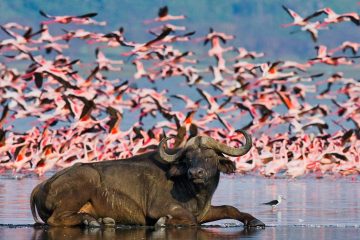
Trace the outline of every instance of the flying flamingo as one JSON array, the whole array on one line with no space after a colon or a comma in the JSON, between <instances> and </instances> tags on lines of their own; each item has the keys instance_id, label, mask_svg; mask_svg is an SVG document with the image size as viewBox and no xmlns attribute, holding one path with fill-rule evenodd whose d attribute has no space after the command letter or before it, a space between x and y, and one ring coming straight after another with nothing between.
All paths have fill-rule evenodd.
<instances>
[{"instance_id":1,"label":"flying flamingo","mask_svg":"<svg viewBox=\"0 0 360 240\"><path fill-rule=\"evenodd\" d=\"M254 68L259 68L261 71L262 75L258 81L257 79L257 83L265 82L267 80L285 80L288 78L296 75L296 72L281 72L281 70L279 70L279 66L284 62L281 61L275 61L277 62L269 63L271 62L261 64Z\"/></svg>"},{"instance_id":2,"label":"flying flamingo","mask_svg":"<svg viewBox=\"0 0 360 240\"><path fill-rule=\"evenodd\" d=\"M36 162L32 163L34 164L34 172L38 174L40 176L44 175L46 171L48 171L54 168L59 158L58 154L56 150L52 144L51 144L44 146L39 152L41 153L40 159Z\"/></svg>"},{"instance_id":3,"label":"flying flamingo","mask_svg":"<svg viewBox=\"0 0 360 240\"><path fill-rule=\"evenodd\" d=\"M162 49L164 48L163 46L155 45L156 44L162 42L162 40L173 30L169 29L165 29L161 34L152 40L149 41L145 43L140 44L138 43L126 43L125 46L131 47L133 48L131 51L120 54L123 56L131 56L135 54L146 52L152 49L154 49L158 48Z\"/></svg>"},{"instance_id":4,"label":"flying flamingo","mask_svg":"<svg viewBox=\"0 0 360 240\"><path fill-rule=\"evenodd\" d=\"M198 100L194 102L191 98L185 95L179 94L169 96L180 100L181 100L186 104L185 107L186 110L190 110L193 111L198 109L200 105L199 104L201 100L201 99Z\"/></svg>"},{"instance_id":5,"label":"flying flamingo","mask_svg":"<svg viewBox=\"0 0 360 240\"><path fill-rule=\"evenodd\" d=\"M319 21L315 21L317 22L308 22L300 28L300 30L295 31L291 32L292 34L301 31L305 31L309 33L310 34L313 41L313 42L317 42L318 36L319 29L320 30L328 29L325 24L325 26Z\"/></svg>"},{"instance_id":6,"label":"flying flamingo","mask_svg":"<svg viewBox=\"0 0 360 240\"><path fill-rule=\"evenodd\" d=\"M103 22L97 22L90 18L97 16L97 13L89 13L81 15L75 16L52 16L48 14L41 10L39 10L40 15L41 15L46 18L50 19L52 20L44 21L41 23L45 25L57 23L64 24L74 23L77 24L87 24L104 25L107 23Z\"/></svg>"},{"instance_id":7,"label":"flying flamingo","mask_svg":"<svg viewBox=\"0 0 360 240\"><path fill-rule=\"evenodd\" d=\"M154 19L145 20L144 23L145 24L149 24L155 22L163 22L173 20L181 20L186 18L186 16L184 15L180 15L174 16L176 15L171 15L169 14L169 10L167 6L163 6L165 7L161 7L158 11L158 17L157 17Z\"/></svg>"},{"instance_id":8,"label":"flying flamingo","mask_svg":"<svg viewBox=\"0 0 360 240\"><path fill-rule=\"evenodd\" d=\"M306 18L309 19L310 19L318 16L322 14L326 14L327 16L323 21L322 25L325 25L333 23L339 23L345 21L352 21L354 24L359 25L360 25L360 18L358 14L354 12L351 12L342 14L338 14L334 12L331 8L328 7L318 10Z\"/></svg>"},{"instance_id":9,"label":"flying flamingo","mask_svg":"<svg viewBox=\"0 0 360 240\"><path fill-rule=\"evenodd\" d=\"M140 60L136 59L132 62L134 66L135 64L136 70L136 71L134 75L134 79L139 79L143 77L147 77L151 82L155 82L154 81L156 77L156 72L152 72L151 70L145 70L143 63Z\"/></svg>"},{"instance_id":10,"label":"flying flamingo","mask_svg":"<svg viewBox=\"0 0 360 240\"><path fill-rule=\"evenodd\" d=\"M169 28L173 30L174 31L185 31L187 29L186 26L179 26L168 23L165 24L161 26L155 27L148 30L150 33L153 32L162 31L164 29Z\"/></svg>"},{"instance_id":11,"label":"flying flamingo","mask_svg":"<svg viewBox=\"0 0 360 240\"><path fill-rule=\"evenodd\" d=\"M251 58L251 59L260 58L264 56L265 54L262 52L249 51L242 47L234 49L238 54L237 56L230 60L234 61L242 59Z\"/></svg>"},{"instance_id":12,"label":"flying flamingo","mask_svg":"<svg viewBox=\"0 0 360 240\"><path fill-rule=\"evenodd\" d=\"M195 31L191 31L183 34L175 35L169 35L165 37L165 38L161 41L165 43L182 42L186 42L191 40L191 36L195 34Z\"/></svg>"},{"instance_id":13,"label":"flying flamingo","mask_svg":"<svg viewBox=\"0 0 360 240\"><path fill-rule=\"evenodd\" d=\"M344 52L349 49L350 49L354 56L357 53L360 47L360 43L348 41L344 41L340 46L330 50L329 53L331 53L331 54L336 52L340 50L342 50Z\"/></svg>"},{"instance_id":14,"label":"flying flamingo","mask_svg":"<svg viewBox=\"0 0 360 240\"><path fill-rule=\"evenodd\" d=\"M27 53L38 50L38 47L32 47L27 44L31 43L35 43L32 38L34 36L40 33L41 33L42 30L38 31L39 32L32 33L32 28L28 28L28 30L22 35L19 34L15 32L5 28L2 26L0 26L1 29L12 38L10 39L6 39L1 41L0 44L0 49L5 49L5 46L6 47L10 48L7 50L17 50L22 52Z\"/></svg>"},{"instance_id":15,"label":"flying flamingo","mask_svg":"<svg viewBox=\"0 0 360 240\"><path fill-rule=\"evenodd\" d=\"M305 26L307 23L307 19L305 19L299 15L299 14L283 5L283 9L288 13L293 20L293 22L292 23L284 24L283 23L282 27L299 26Z\"/></svg>"},{"instance_id":16,"label":"flying flamingo","mask_svg":"<svg viewBox=\"0 0 360 240\"><path fill-rule=\"evenodd\" d=\"M120 67L116 67L112 66L112 64L121 65L124 63L122 60L112 60L106 57L104 53L99 50L99 48L98 47L95 51L96 57L96 61L98 65L99 70L116 71L120 71L121 69Z\"/></svg>"},{"instance_id":17,"label":"flying flamingo","mask_svg":"<svg viewBox=\"0 0 360 240\"><path fill-rule=\"evenodd\" d=\"M308 63L312 65L318 63L323 63L329 65L341 65L339 64L350 65L354 63L354 61L349 59L354 58L358 58L358 56L353 56L349 57L345 56L331 56L330 52L327 51L327 47L323 45L320 45L315 47L316 51L317 49L317 57L309 60Z\"/></svg>"},{"instance_id":18,"label":"flying flamingo","mask_svg":"<svg viewBox=\"0 0 360 240\"><path fill-rule=\"evenodd\" d=\"M230 107L225 109L224 106L228 104L230 102L231 98L228 98L225 102L220 105L217 102L217 98L216 98L212 96L207 92L206 91L199 88L197 88L198 93L205 99L208 104L208 110L207 110L209 114L220 113L226 112L229 111L235 107Z\"/></svg>"}]
</instances>

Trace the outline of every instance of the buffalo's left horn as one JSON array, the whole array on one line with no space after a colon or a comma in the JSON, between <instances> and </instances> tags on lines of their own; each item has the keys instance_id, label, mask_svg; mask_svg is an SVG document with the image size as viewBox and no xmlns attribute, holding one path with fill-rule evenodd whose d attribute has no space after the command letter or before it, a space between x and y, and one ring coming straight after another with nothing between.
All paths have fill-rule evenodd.
<instances>
[{"instance_id":1,"label":"buffalo's left horn","mask_svg":"<svg viewBox=\"0 0 360 240\"><path fill-rule=\"evenodd\" d=\"M208 147L221 152L229 156L240 156L244 155L251 149L252 145L252 141L251 137L248 133L243 130L237 130L240 132L245 136L246 141L245 145L239 148L230 147L225 144L219 142L210 137L202 136L200 142L201 145Z\"/></svg>"},{"instance_id":2,"label":"buffalo's left horn","mask_svg":"<svg viewBox=\"0 0 360 240\"><path fill-rule=\"evenodd\" d=\"M166 152L166 148L168 147L165 147L168 140L175 137L167 137L163 139L162 139L159 145L159 152L160 156L164 161L169 162L173 162L177 160L182 154L184 150L183 148L178 151L174 154L169 154Z\"/></svg>"}]
</instances>

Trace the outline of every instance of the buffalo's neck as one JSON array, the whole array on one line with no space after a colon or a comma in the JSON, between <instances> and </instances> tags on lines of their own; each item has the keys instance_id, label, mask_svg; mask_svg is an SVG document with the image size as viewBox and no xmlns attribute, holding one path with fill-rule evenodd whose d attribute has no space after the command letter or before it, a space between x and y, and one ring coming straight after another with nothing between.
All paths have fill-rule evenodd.
<instances>
[{"instance_id":1,"label":"buffalo's neck","mask_svg":"<svg viewBox=\"0 0 360 240\"><path fill-rule=\"evenodd\" d=\"M194 213L194 215L198 215L202 214L205 209L206 212L207 207L210 205L211 199L218 185L220 175L218 172L215 176L208 180L206 184L195 184L191 181L189 181L187 177L182 177L174 181L174 186L172 190L172 194L175 199L179 202L186 208Z\"/></svg>"}]
</instances>

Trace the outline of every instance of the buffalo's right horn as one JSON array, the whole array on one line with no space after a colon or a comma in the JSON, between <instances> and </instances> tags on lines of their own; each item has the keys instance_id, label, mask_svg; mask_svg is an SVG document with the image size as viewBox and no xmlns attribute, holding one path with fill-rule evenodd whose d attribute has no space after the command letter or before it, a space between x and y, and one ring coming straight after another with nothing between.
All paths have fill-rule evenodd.
<instances>
[{"instance_id":1,"label":"buffalo's right horn","mask_svg":"<svg viewBox=\"0 0 360 240\"><path fill-rule=\"evenodd\" d=\"M167 147L166 146L167 141L172 138L175 138L173 137L167 137L163 139L162 139L159 145L159 152L160 156L164 161L169 162L173 162L177 160L182 154L184 150L184 148L181 149L174 154L168 154L166 151Z\"/></svg>"},{"instance_id":2,"label":"buffalo's right horn","mask_svg":"<svg viewBox=\"0 0 360 240\"><path fill-rule=\"evenodd\" d=\"M200 141L201 145L208 147L221 152L227 155L232 156L240 156L244 155L251 149L252 145L252 141L251 137L248 133L243 130L237 130L240 132L245 136L246 142L244 146L239 148L230 147L225 144L221 143L210 137L202 136Z\"/></svg>"}]
</instances>

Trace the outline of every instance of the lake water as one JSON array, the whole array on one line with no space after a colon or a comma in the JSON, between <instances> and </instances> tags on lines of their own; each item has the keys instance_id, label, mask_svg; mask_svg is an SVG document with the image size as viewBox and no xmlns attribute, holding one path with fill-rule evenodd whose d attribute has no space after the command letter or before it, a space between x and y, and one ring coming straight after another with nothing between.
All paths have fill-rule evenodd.
<instances>
[{"instance_id":1,"label":"lake water","mask_svg":"<svg viewBox=\"0 0 360 240\"><path fill-rule=\"evenodd\" d=\"M244 229L240 223L232 220L226 220L215 222L201 228L160 229L156 230L152 228L135 228L125 227L98 229L64 228L34 228L29 205L29 196L32 188L47 177L40 178L32 176L23 176L1 175L0 180L0 239L65 239L123 239L248 239L360 239L360 177L344 178L327 177L322 179L307 178L291 180L287 179L270 179L254 176L243 176L235 175L222 177L218 188L213 199L213 205L228 204L236 207L243 211L251 213L267 225L266 229ZM270 207L260 203L275 199L280 194L287 198L274 210Z\"/></svg>"}]
</instances>

